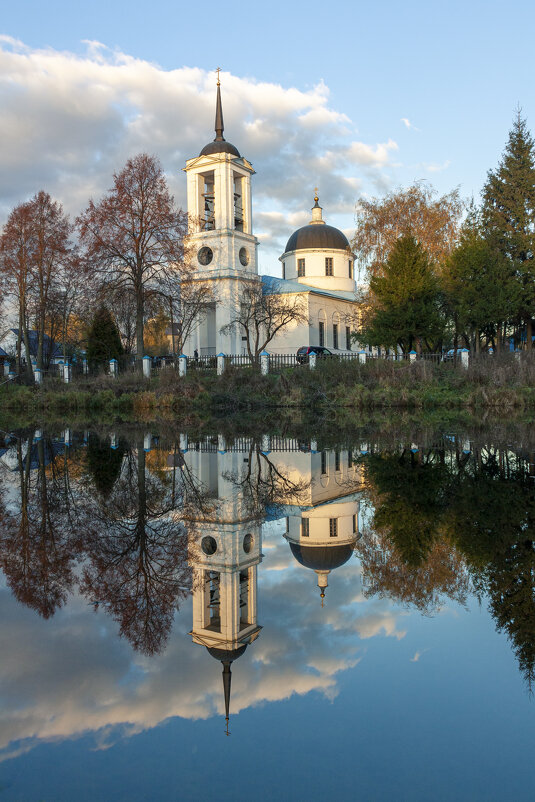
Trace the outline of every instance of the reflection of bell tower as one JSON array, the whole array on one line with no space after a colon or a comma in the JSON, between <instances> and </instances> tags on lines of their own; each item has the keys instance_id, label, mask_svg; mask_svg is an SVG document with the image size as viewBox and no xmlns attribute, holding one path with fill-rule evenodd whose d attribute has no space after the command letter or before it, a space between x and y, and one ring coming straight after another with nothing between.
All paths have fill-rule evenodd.
<instances>
[{"instance_id":1,"label":"reflection of bell tower","mask_svg":"<svg viewBox=\"0 0 535 802\"><path fill-rule=\"evenodd\" d=\"M197 349L200 355L207 354L209 348L213 354L221 351L228 354L241 352L241 341L238 334L220 335L220 329L229 322L237 305L244 282L258 281L257 254L257 240L252 231L251 177L254 173L253 167L223 135L224 129L220 84L218 77L215 122L216 138L203 148L198 156L187 161L185 171L187 175L188 235L187 240L195 270L195 279L209 282L215 299L215 307L194 333L186 346L187 351L193 353L193 348Z\"/></svg>"},{"instance_id":2,"label":"reflection of bell tower","mask_svg":"<svg viewBox=\"0 0 535 802\"><path fill-rule=\"evenodd\" d=\"M230 701L231 663L243 654L247 646L257 638L261 628L257 623L257 566L261 560L261 528L257 523L247 520L242 495L234 482L225 477L238 476L244 465L243 455L234 452L208 450L203 452L203 444L199 444L198 450L190 450L184 455L193 473L203 484L214 502L213 511L200 519L190 522L189 561L193 571L193 627L191 633L194 642L205 646L210 654L222 663L227 727Z\"/></svg>"},{"instance_id":3,"label":"reflection of bell tower","mask_svg":"<svg viewBox=\"0 0 535 802\"><path fill-rule=\"evenodd\" d=\"M330 450L310 454L311 489L310 494L310 506L292 509L292 513L286 517L286 537L293 555L300 564L316 572L322 607L330 572L346 563L350 559L359 536L359 496L356 490L360 483L360 470L353 464L351 452Z\"/></svg>"}]
</instances>

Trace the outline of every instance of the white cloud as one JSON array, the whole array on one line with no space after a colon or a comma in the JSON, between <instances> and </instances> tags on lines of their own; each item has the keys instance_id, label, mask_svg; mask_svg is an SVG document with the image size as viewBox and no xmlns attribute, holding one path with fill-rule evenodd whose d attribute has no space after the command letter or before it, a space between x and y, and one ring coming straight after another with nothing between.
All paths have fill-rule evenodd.
<instances>
[{"instance_id":1,"label":"white cloud","mask_svg":"<svg viewBox=\"0 0 535 802\"><path fill-rule=\"evenodd\" d=\"M159 155L178 203L185 206L185 180L182 171L186 159L196 155L213 136L215 87L214 74L195 68L165 70L155 64L106 47L97 41L87 41L84 55L45 49L33 49L10 37L0 35L0 138L3 144L0 153L0 222L13 206L43 188L62 201L69 212L78 214L91 196L97 197L110 186L113 172L121 168L129 157L143 150ZM308 216L314 186L319 185L326 218L336 225L351 226L356 195L368 184L376 188L390 185L391 156L398 146L391 138L379 144L351 141L356 127L343 112L330 106L329 89L322 81L308 90L266 83L225 73L221 74L226 135L253 164L257 171L253 188L257 233L263 242L262 259L278 270L276 259L292 230L292 216ZM285 216L285 229L269 215L272 211Z\"/></svg>"},{"instance_id":2,"label":"white cloud","mask_svg":"<svg viewBox=\"0 0 535 802\"><path fill-rule=\"evenodd\" d=\"M408 118L401 118L401 122L405 125L405 127L409 130L419 131L420 129L413 125Z\"/></svg>"}]
</instances>

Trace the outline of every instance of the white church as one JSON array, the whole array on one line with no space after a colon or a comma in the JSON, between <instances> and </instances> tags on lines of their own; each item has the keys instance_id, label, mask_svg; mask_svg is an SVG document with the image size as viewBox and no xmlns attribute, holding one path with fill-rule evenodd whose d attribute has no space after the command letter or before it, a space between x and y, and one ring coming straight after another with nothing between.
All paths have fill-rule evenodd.
<instances>
[{"instance_id":1,"label":"white church","mask_svg":"<svg viewBox=\"0 0 535 802\"><path fill-rule=\"evenodd\" d=\"M263 293L279 293L299 296L309 323L291 323L268 344L269 353L294 355L299 347L317 345L341 353L359 349L350 339L357 327L358 311L354 271L355 257L343 232L325 223L316 191L310 222L291 234L280 260L282 264L282 279L258 274L258 242L253 232L251 179L255 172L251 164L232 144L225 140L220 85L218 80L216 98L215 139L203 148L198 156L188 160L184 169L187 176L187 205L189 224L187 243L194 265L193 281L209 282L214 300L208 312L190 334L184 345L184 353L188 356L238 355L246 352L242 329L235 325L228 334L220 332L235 316L244 289L248 284L261 282Z\"/></svg>"}]
</instances>

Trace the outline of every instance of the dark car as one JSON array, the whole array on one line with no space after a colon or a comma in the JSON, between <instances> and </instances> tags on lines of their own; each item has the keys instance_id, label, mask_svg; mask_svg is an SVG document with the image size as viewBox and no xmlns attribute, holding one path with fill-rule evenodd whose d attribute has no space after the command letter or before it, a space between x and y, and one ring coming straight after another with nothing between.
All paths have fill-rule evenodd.
<instances>
[{"instance_id":1,"label":"dark car","mask_svg":"<svg viewBox=\"0 0 535 802\"><path fill-rule=\"evenodd\" d=\"M314 353L318 359L321 358L334 357L335 355L328 349L322 346L303 346L298 349L296 358L298 363L303 364L308 362L310 354Z\"/></svg>"}]
</instances>

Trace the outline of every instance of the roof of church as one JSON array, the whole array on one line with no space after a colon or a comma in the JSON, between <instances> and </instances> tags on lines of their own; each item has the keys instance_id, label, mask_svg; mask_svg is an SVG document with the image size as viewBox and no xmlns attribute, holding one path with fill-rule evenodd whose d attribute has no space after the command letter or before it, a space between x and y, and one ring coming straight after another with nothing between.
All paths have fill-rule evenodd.
<instances>
[{"instance_id":1,"label":"roof of church","mask_svg":"<svg viewBox=\"0 0 535 802\"><path fill-rule=\"evenodd\" d=\"M305 284L297 281L280 279L270 275L262 275L261 278L263 285L263 290L265 294L272 294L277 293L281 294L290 293L302 293L307 292L335 298L341 300L355 301L355 293L351 291L331 290L322 289Z\"/></svg>"},{"instance_id":2,"label":"roof of church","mask_svg":"<svg viewBox=\"0 0 535 802\"><path fill-rule=\"evenodd\" d=\"M223 135L224 127L220 87L220 84L218 80L217 87L215 125L216 136L214 140L203 148L200 153L200 156L227 152L239 158L240 154L236 147L224 139Z\"/></svg>"},{"instance_id":3,"label":"roof of church","mask_svg":"<svg viewBox=\"0 0 535 802\"><path fill-rule=\"evenodd\" d=\"M304 545L296 543L290 541L289 544L293 555L300 564L313 570L333 570L345 564L350 558L353 552L353 547L349 544L343 544L330 546L322 545L320 546Z\"/></svg>"},{"instance_id":4,"label":"roof of church","mask_svg":"<svg viewBox=\"0 0 535 802\"><path fill-rule=\"evenodd\" d=\"M349 248L349 241L342 231L332 226L326 224L322 225L317 225L311 223L300 228L293 233L286 244L285 253L297 250L324 249L336 250Z\"/></svg>"},{"instance_id":5,"label":"roof of church","mask_svg":"<svg viewBox=\"0 0 535 802\"><path fill-rule=\"evenodd\" d=\"M243 644L235 649L228 650L215 647L207 647L209 654L216 659L225 662L232 662L240 657L245 651L247 647L247 644Z\"/></svg>"}]
</instances>

